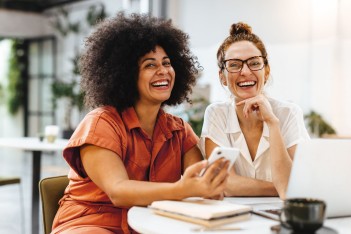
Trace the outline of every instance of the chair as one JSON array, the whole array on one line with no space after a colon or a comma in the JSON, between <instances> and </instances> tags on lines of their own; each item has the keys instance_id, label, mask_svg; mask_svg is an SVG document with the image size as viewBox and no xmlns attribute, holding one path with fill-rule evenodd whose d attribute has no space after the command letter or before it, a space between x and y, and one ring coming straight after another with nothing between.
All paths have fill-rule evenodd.
<instances>
[{"instance_id":1,"label":"chair","mask_svg":"<svg viewBox=\"0 0 351 234\"><path fill-rule=\"evenodd\" d=\"M0 186L10 185L14 184L18 184L19 186L20 192L20 196L21 212L21 224L22 232L23 234L25 229L24 226L24 222L25 224L24 217L24 213L25 211L24 206L23 195L21 185L20 186L21 181L20 177L0 177Z\"/></svg>"},{"instance_id":2,"label":"chair","mask_svg":"<svg viewBox=\"0 0 351 234\"><path fill-rule=\"evenodd\" d=\"M42 213L44 229L44 234L49 234L52 229L52 224L57 211L59 207L58 201L63 197L64 191L68 184L69 180L66 175L64 176L60 176L44 178L45 179L40 180L39 184L39 188L41 199L42 209Z\"/></svg>"}]
</instances>

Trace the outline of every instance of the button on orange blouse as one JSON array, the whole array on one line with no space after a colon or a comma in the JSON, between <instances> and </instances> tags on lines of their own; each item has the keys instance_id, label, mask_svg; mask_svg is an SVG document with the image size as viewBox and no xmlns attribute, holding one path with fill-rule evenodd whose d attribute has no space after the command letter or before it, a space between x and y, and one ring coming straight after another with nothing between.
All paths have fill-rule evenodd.
<instances>
[{"instance_id":1,"label":"button on orange blouse","mask_svg":"<svg viewBox=\"0 0 351 234\"><path fill-rule=\"evenodd\" d=\"M81 161L79 147L85 144L92 144L113 151L122 159L131 180L162 182L174 182L180 179L181 175L182 156L198 143L198 138L189 125L181 119L166 113L161 109L158 115L152 140L142 130L134 108L129 108L119 114L113 106L99 107L87 114L74 133L63 153L65 159L71 168L68 175L70 181L60 202L60 207L54 220L52 233L58 233L84 227L100 227L115 233L135 233L127 224L127 214L128 208L115 207L104 192L95 185L87 175Z\"/></svg>"}]
</instances>

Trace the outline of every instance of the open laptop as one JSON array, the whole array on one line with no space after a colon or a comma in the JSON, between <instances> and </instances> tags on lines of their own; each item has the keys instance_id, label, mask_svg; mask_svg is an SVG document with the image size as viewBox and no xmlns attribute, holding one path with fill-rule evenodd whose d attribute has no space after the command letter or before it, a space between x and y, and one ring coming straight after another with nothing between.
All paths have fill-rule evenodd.
<instances>
[{"instance_id":1,"label":"open laptop","mask_svg":"<svg viewBox=\"0 0 351 234\"><path fill-rule=\"evenodd\" d=\"M314 139L298 144L294 158L286 196L288 198L298 198L303 197L320 199L325 201L327 205L326 216L329 218L334 217L351 216L351 140L343 139ZM272 208L266 210L260 209L257 213L276 219L278 218L277 214L279 209Z\"/></svg>"},{"instance_id":2,"label":"open laptop","mask_svg":"<svg viewBox=\"0 0 351 234\"><path fill-rule=\"evenodd\" d=\"M321 199L327 203L326 217L330 217L351 216L351 140L343 139L313 139L313 140L301 143L297 147L287 190L287 198L300 197L305 197Z\"/></svg>"}]
</instances>

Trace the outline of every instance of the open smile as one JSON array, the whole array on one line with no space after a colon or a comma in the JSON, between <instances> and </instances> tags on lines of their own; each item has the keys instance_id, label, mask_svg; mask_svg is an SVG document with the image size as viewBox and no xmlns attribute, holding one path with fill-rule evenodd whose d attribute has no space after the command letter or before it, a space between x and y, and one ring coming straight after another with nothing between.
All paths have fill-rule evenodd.
<instances>
[{"instance_id":1,"label":"open smile","mask_svg":"<svg viewBox=\"0 0 351 234\"><path fill-rule=\"evenodd\" d=\"M242 82L238 82L237 85L242 88L245 87L251 87L255 85L256 85L257 82L255 81L246 81Z\"/></svg>"},{"instance_id":2,"label":"open smile","mask_svg":"<svg viewBox=\"0 0 351 234\"><path fill-rule=\"evenodd\" d=\"M168 87L169 85L169 81L168 80L164 80L162 81L157 81L150 84L154 87Z\"/></svg>"}]
</instances>

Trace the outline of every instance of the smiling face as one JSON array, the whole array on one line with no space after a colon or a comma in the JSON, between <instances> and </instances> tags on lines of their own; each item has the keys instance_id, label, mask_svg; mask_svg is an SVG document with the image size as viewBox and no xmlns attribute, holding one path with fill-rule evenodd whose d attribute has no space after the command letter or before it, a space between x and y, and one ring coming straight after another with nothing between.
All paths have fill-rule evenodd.
<instances>
[{"instance_id":1,"label":"smiling face","mask_svg":"<svg viewBox=\"0 0 351 234\"><path fill-rule=\"evenodd\" d=\"M170 59L162 47L156 46L154 51L152 51L146 54L139 59L139 75L137 85L139 94L139 98L138 103L153 104L161 105L165 101L169 99L174 85L175 79L175 72L171 64Z\"/></svg>"},{"instance_id":2,"label":"smiling face","mask_svg":"<svg viewBox=\"0 0 351 234\"><path fill-rule=\"evenodd\" d=\"M265 70L265 66L263 69L255 71L251 71L245 62L241 71L236 73L232 73L228 72L225 68L219 72L221 83L229 88L230 92L235 96L237 101L253 97L261 93L262 93L266 79ZM225 52L225 60L231 59L235 59L246 60L253 57L258 56L262 56L260 50L252 43L248 41L239 41L231 44Z\"/></svg>"}]
</instances>

